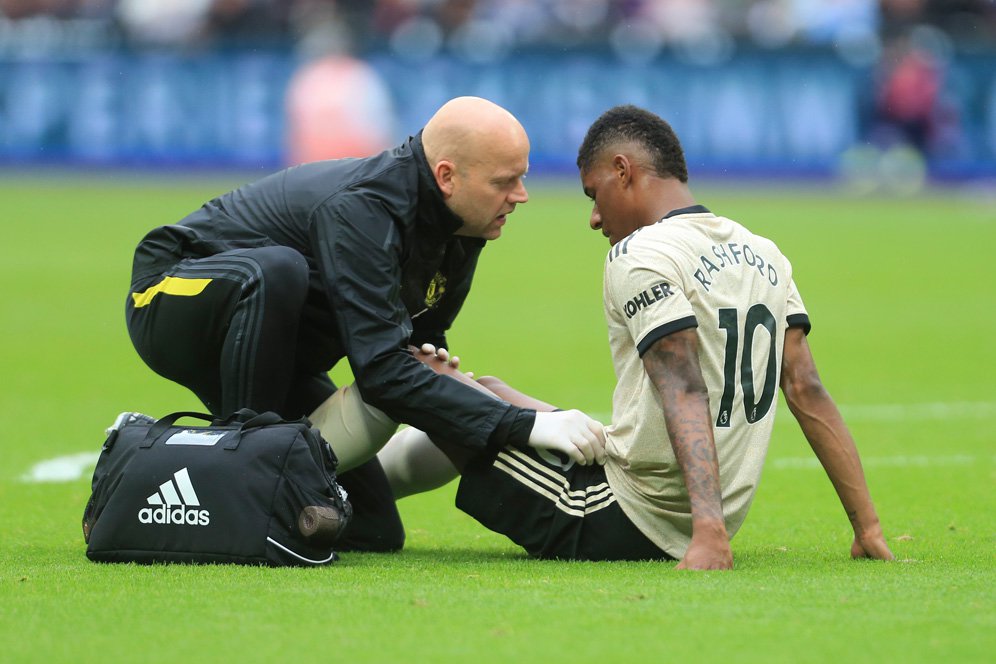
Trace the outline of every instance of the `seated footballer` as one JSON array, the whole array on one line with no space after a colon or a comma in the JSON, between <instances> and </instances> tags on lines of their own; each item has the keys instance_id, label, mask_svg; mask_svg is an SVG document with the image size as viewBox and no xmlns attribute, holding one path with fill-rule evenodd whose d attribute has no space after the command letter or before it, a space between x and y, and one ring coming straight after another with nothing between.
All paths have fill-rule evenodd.
<instances>
[{"instance_id":1,"label":"seated footballer","mask_svg":"<svg viewBox=\"0 0 996 664\"><path fill-rule=\"evenodd\" d=\"M612 423L605 428L605 446L588 449L581 444L568 455L518 446L473 456L452 441L431 439L415 428L398 432L379 455L396 497L438 486L461 474L456 504L489 528L505 535L537 557L594 560L676 559L681 569L729 569L734 565L730 541L744 521L758 485L775 417L778 387L837 492L854 532L851 557L893 560L865 481L856 446L833 399L822 384L806 337L812 327L789 261L772 241L698 204L691 194L682 147L669 124L658 116L633 106L612 107L591 126L579 150L578 163L583 190L593 203L589 226L606 237L611 245L604 266L604 309L616 377ZM491 377L473 381L444 350L426 346L420 360L513 404L542 411L555 409Z\"/></svg>"}]
</instances>

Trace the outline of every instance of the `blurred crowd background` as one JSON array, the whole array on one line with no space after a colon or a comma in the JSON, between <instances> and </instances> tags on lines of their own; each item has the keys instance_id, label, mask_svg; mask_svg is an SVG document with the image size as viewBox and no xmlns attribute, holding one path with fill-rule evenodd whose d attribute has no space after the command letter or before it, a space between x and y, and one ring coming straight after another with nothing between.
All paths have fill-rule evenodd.
<instances>
[{"instance_id":1,"label":"blurred crowd background","mask_svg":"<svg viewBox=\"0 0 996 664\"><path fill-rule=\"evenodd\" d=\"M99 141L113 138L115 121L135 124L134 113L154 111L166 124L168 102L155 97L197 96L180 81L186 74L206 85L229 72L239 82L238 101L226 106L233 93L208 99L228 123L256 127L258 150L236 136L228 149L214 137L210 150L180 150L173 161L293 161L374 150L416 129L433 107L452 94L483 94L524 115L541 130L565 125L565 135L540 142L540 162L563 166L572 140L608 103L639 102L673 120L699 144L702 163L722 172L749 164L762 170L863 174L868 170L896 168L917 178L996 176L996 0L0 0L0 161L171 161L149 136L151 119L141 120L124 147L100 151ZM714 92L729 121L702 124L677 89L688 90L698 106ZM266 109L242 118L247 85ZM771 146L801 141L798 136L813 135L818 151ZM797 93L800 102L779 121L765 119ZM769 97L759 102L747 87L770 84ZM838 125L821 109L849 115L849 125ZM123 100L119 89L132 90L146 101ZM175 142L176 132L164 126L161 142ZM551 117L569 105L579 110L556 119ZM338 138L328 135L330 118L339 125ZM556 80L574 75L575 91ZM62 104L63 110L53 116L46 104ZM336 104L354 107L354 113L331 109ZM809 112L817 127L807 131ZM79 95L64 92L79 85Z\"/></svg>"},{"instance_id":2,"label":"blurred crowd background","mask_svg":"<svg viewBox=\"0 0 996 664\"><path fill-rule=\"evenodd\" d=\"M18 33L69 45L105 46L108 39L141 46L200 47L227 44L295 44L304 48L337 49L356 52L389 47L407 53L417 40L422 51L448 47L463 52L485 47L492 52L524 46L576 47L614 41L638 34L643 40L658 41L660 45L736 41L773 49L791 44L823 45L883 40L909 33L913 28L929 26L964 48L991 46L996 36L996 4L990 0L0 0L0 16L4 17L0 39L10 48Z\"/></svg>"}]
</instances>

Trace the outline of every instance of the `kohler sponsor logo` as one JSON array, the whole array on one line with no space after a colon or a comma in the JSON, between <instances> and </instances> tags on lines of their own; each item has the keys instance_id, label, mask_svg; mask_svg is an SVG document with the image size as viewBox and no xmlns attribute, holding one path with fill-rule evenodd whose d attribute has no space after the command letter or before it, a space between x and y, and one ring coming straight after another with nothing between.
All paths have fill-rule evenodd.
<instances>
[{"instance_id":1,"label":"kohler sponsor logo","mask_svg":"<svg viewBox=\"0 0 996 664\"><path fill-rule=\"evenodd\" d=\"M670 284L666 282L662 282L642 292L625 303L624 310L627 318L632 318L639 311L654 304L659 301L665 299L673 294Z\"/></svg>"}]
</instances>

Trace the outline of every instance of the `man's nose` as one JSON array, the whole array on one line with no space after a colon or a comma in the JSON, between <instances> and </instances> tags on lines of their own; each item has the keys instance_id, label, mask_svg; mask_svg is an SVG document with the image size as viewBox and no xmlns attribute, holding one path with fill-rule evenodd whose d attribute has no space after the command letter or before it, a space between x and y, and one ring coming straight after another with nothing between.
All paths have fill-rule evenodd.
<instances>
[{"instance_id":1,"label":"man's nose","mask_svg":"<svg viewBox=\"0 0 996 664\"><path fill-rule=\"evenodd\" d=\"M516 204L525 203L529 200L529 195L524 183L520 180L516 188L511 193L508 198L509 202Z\"/></svg>"},{"instance_id":2,"label":"man's nose","mask_svg":"<svg viewBox=\"0 0 996 664\"><path fill-rule=\"evenodd\" d=\"M590 227L594 230L599 230L602 226L602 222L600 214L596 208L592 209L590 220Z\"/></svg>"}]
</instances>

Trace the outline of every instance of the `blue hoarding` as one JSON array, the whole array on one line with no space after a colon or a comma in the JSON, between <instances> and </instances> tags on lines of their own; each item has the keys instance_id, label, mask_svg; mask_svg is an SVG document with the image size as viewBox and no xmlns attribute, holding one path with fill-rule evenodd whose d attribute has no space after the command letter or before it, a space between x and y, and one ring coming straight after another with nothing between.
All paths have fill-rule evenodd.
<instances>
[{"instance_id":1,"label":"blue hoarding","mask_svg":"<svg viewBox=\"0 0 996 664\"><path fill-rule=\"evenodd\" d=\"M444 56L416 63L378 54L367 59L387 88L396 119L392 131L397 141L419 128L444 99L463 94L481 95L504 105L521 119L532 139L534 170L570 170L578 144L591 121L612 104L631 103L650 108L672 122L683 141L692 167L735 174L772 173L823 174L835 172L842 152L868 138L874 81L870 70L848 65L830 51L744 53L720 65L698 65L663 56L642 64L624 63L610 54L555 52L525 54L482 65ZM63 165L203 165L241 167L275 167L285 162L287 126L285 96L298 62L286 52L251 51L192 55L119 52L0 61L0 163L55 163ZM956 176L996 174L996 56L977 56L953 61L945 79L945 96L954 115L946 148L931 157L935 172Z\"/></svg>"}]
</instances>

